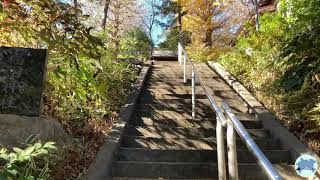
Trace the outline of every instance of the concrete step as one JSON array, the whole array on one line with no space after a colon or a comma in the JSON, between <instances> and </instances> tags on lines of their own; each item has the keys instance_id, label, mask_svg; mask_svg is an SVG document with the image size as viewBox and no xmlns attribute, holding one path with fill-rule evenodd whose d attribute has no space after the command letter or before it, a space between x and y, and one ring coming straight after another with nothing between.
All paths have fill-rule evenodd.
<instances>
[{"instance_id":1,"label":"concrete step","mask_svg":"<svg viewBox=\"0 0 320 180\"><path fill-rule=\"evenodd\" d=\"M154 81L147 81L145 84L148 86L191 86L191 84L189 80L187 83L186 83L182 82L184 81L178 82L165 81L161 82L157 81L158 82ZM196 85L199 86L201 85L197 82Z\"/></svg>"},{"instance_id":2,"label":"concrete step","mask_svg":"<svg viewBox=\"0 0 320 180\"><path fill-rule=\"evenodd\" d=\"M135 111L135 115L138 117L148 117L154 119L192 119L191 114L192 113L186 112L167 111L157 111L139 110L139 109ZM213 111L209 111L204 114L197 113L197 119L207 119L212 117L215 118L215 114Z\"/></svg>"},{"instance_id":3,"label":"concrete step","mask_svg":"<svg viewBox=\"0 0 320 180\"><path fill-rule=\"evenodd\" d=\"M152 69L152 73L156 76L162 75L166 75L170 77L169 75L171 75L171 77L182 76L183 78L184 73L182 68L165 68L161 67L163 68L156 68ZM198 71L199 74L201 78L204 78L206 76L210 77L211 76L213 77L218 75L211 71ZM187 67L186 69L187 77L191 77L192 73L192 71L191 67Z\"/></svg>"},{"instance_id":4,"label":"concrete step","mask_svg":"<svg viewBox=\"0 0 320 180\"><path fill-rule=\"evenodd\" d=\"M217 162L217 150L160 150L162 149L154 150L147 149L127 148L121 148L118 154L117 160L122 161L137 161L160 162L176 162L199 163L212 163ZM289 163L293 163L290 158L290 153L286 150L265 150L264 153L271 163L282 163L284 162ZM256 163L257 161L249 151L250 150L238 149L237 154L238 163Z\"/></svg>"},{"instance_id":5,"label":"concrete step","mask_svg":"<svg viewBox=\"0 0 320 180\"><path fill-rule=\"evenodd\" d=\"M145 88L148 89L166 89L183 90L190 89L191 87L191 83L187 83L186 85L176 85L160 84L156 85L150 84L146 84ZM212 88L213 90L222 91L228 91L233 90L230 87L225 84L209 85L211 84L207 85L206 84L207 88ZM200 89L200 85L197 84L197 89L201 90Z\"/></svg>"},{"instance_id":6,"label":"concrete step","mask_svg":"<svg viewBox=\"0 0 320 180\"><path fill-rule=\"evenodd\" d=\"M152 94L150 93L157 94L187 94L191 95L192 93L192 87L190 86L180 86L182 87L177 89L169 88L158 88L158 86L151 86L149 87L145 87L142 92ZM241 100L241 98L240 97L236 97L236 92L230 89L231 90L215 90L213 91L212 96L217 96L217 98L224 99L237 99ZM201 86L197 86L196 89L196 94L204 94L204 91L202 87Z\"/></svg>"},{"instance_id":7,"label":"concrete step","mask_svg":"<svg viewBox=\"0 0 320 180\"><path fill-rule=\"evenodd\" d=\"M145 104L149 105L149 104L153 105L156 109L164 109L164 111L166 107L171 108L191 107L192 103L191 96L190 94L190 98L185 98L185 99L177 97L173 97L176 95L163 95L159 96L155 95L156 96L145 94L139 98L139 104L143 105ZM227 99L222 99L214 97L213 97L218 105L221 106L221 103L224 102L228 103L229 106L236 112L247 112L249 108L248 109L248 105L241 100L239 98L238 100L235 98L231 99L225 98ZM211 104L207 98L203 99L196 99L196 105L197 109L206 109L211 108ZM164 97L166 98L161 98Z\"/></svg>"},{"instance_id":8,"label":"concrete step","mask_svg":"<svg viewBox=\"0 0 320 180\"><path fill-rule=\"evenodd\" d=\"M187 78L187 83L184 83L184 78L182 77L177 77L177 75L171 76L166 75L168 76L160 75L151 75L149 79L148 78L148 82L150 82L150 84L158 83L159 84L164 83L162 84L167 84L168 82L172 83L176 83L176 85L186 85L191 86L192 78ZM214 77L206 76L205 77L201 77L201 80L207 82L208 82L214 79ZM200 85L199 81L197 79L195 84Z\"/></svg>"},{"instance_id":9,"label":"concrete step","mask_svg":"<svg viewBox=\"0 0 320 180\"><path fill-rule=\"evenodd\" d=\"M177 104L171 103L166 103L154 101L152 101L149 103L140 103L137 105L137 109L144 110L152 111L156 110L169 111L188 112L191 113L192 108L191 99L189 100L185 100L185 104L179 103L181 104L175 103ZM197 113L202 113L210 111L213 111L211 105L208 100L197 100L196 103L196 109ZM232 103L228 103L233 112L246 113L250 112L249 107L245 106L241 103L237 102ZM220 101L216 103L220 104Z\"/></svg>"},{"instance_id":10,"label":"concrete step","mask_svg":"<svg viewBox=\"0 0 320 180\"><path fill-rule=\"evenodd\" d=\"M185 117L188 117L193 114L191 108L184 107L186 108L182 109L182 108L179 110L174 110L174 108L169 109L158 110L154 108L150 107L148 107L140 106L139 108L138 106L135 112L137 112L137 114L144 116L149 116L162 115L166 116L167 115L174 115L175 118L179 116L175 116L175 115L180 114L180 116L183 115L185 115ZM202 119L208 117L215 117L215 111L210 108L206 109L196 108L196 118Z\"/></svg>"},{"instance_id":11,"label":"concrete step","mask_svg":"<svg viewBox=\"0 0 320 180\"><path fill-rule=\"evenodd\" d=\"M158 86L151 86L149 87L145 87L142 92L152 93L165 94L192 94L192 87L190 86L180 86L182 87L178 89L162 88L160 89L156 87ZM199 89L196 89L196 93L199 94L204 94L203 88L202 90L199 85Z\"/></svg>"},{"instance_id":12,"label":"concrete step","mask_svg":"<svg viewBox=\"0 0 320 180\"><path fill-rule=\"evenodd\" d=\"M152 71L150 75L151 75L152 80L157 80L164 81L172 79L178 80L182 80L184 79L183 74L183 72L181 73L173 71L166 71L168 72L162 71ZM207 79L214 80L219 78L219 76L215 74L209 73L201 73L200 75L201 79ZM189 74L187 74L187 79L191 79L191 73Z\"/></svg>"},{"instance_id":13,"label":"concrete step","mask_svg":"<svg viewBox=\"0 0 320 180\"><path fill-rule=\"evenodd\" d=\"M158 110L152 111L137 109L135 112L136 117L148 117L152 119L184 119L182 120L188 119L192 119L191 114L191 112L184 112L168 111L164 111ZM213 111L209 111L202 113L197 112L196 120L197 119L208 119L215 120L215 118L216 116L214 111L212 110ZM240 120L246 120L250 121L251 120L255 120L255 116L251 114L245 113L235 113L235 114L239 119Z\"/></svg>"},{"instance_id":14,"label":"concrete step","mask_svg":"<svg viewBox=\"0 0 320 180\"><path fill-rule=\"evenodd\" d=\"M146 137L163 138L204 138L215 137L216 135L216 129L195 128L180 128L174 127L156 126L158 127L152 126L145 127L137 126L139 127L134 127L130 126L132 127L128 127L124 130L124 134L128 136L142 136ZM254 138L266 138L270 137L268 132L266 130L262 129L248 129L249 134Z\"/></svg>"},{"instance_id":15,"label":"concrete step","mask_svg":"<svg viewBox=\"0 0 320 180\"><path fill-rule=\"evenodd\" d=\"M183 179L196 178L206 178L215 177L217 174L216 169L217 165L212 163L180 163L158 162L148 162L126 161L117 161L113 163L113 176L121 177L121 176L125 177L148 178L159 178L157 179L168 178L172 179L179 178Z\"/></svg>"},{"instance_id":16,"label":"concrete step","mask_svg":"<svg viewBox=\"0 0 320 180\"><path fill-rule=\"evenodd\" d=\"M154 66L157 66L155 67L162 65L166 65L166 66L170 65L175 66L179 65L179 62L178 61L174 61L168 60L170 61L162 60L160 61L154 61Z\"/></svg>"},{"instance_id":17,"label":"concrete step","mask_svg":"<svg viewBox=\"0 0 320 180\"><path fill-rule=\"evenodd\" d=\"M142 91L142 96L141 94L140 99L147 101L151 99L153 100L156 99L156 100L161 99L178 99L189 100L192 98L192 94L179 93L175 93L174 91L176 90L171 90L173 92L165 94L167 93L163 92L166 90L163 90L159 92L156 90L149 89L147 90ZM240 97L238 97L235 95L225 93L221 93L221 91L216 91L216 94L212 93L211 94L215 101L219 102L224 101L231 103L237 103L241 106L246 105L242 100ZM197 100L207 100L207 98L206 94L197 92L196 97ZM188 90L184 90L182 91L186 91ZM220 93L222 94L217 94Z\"/></svg>"},{"instance_id":18,"label":"concrete step","mask_svg":"<svg viewBox=\"0 0 320 180\"><path fill-rule=\"evenodd\" d=\"M191 86L191 77L187 77L187 81L185 84L182 77L181 80L175 78L172 80L169 80L169 77L165 77L164 79L166 80L159 81L153 80L155 77L151 75L150 78L152 80L148 80L146 83L147 86L158 86L163 88L166 89L166 87L185 86ZM207 89L222 90L231 90L233 89L229 86L221 79L213 78L215 79L205 78L201 78L203 83L209 88ZM199 81L196 81L196 85L200 87L200 85ZM170 76L178 76L176 75L167 75ZM177 80L175 81L174 79L175 79Z\"/></svg>"},{"instance_id":19,"label":"concrete step","mask_svg":"<svg viewBox=\"0 0 320 180\"><path fill-rule=\"evenodd\" d=\"M144 95L150 95L156 97L162 98L166 95L170 97L174 97L174 95L183 97L186 96L189 98L192 94L192 89L191 87L176 89L169 88L169 89L162 88L162 89L157 88L154 86L151 88L146 88L142 91ZM246 105L246 104L237 94L237 93L232 90L214 90L210 92L210 93L215 100L218 101L231 101L229 102L235 101L242 105ZM198 97L202 98L203 95L206 95L201 87L197 87L196 90L196 98Z\"/></svg>"},{"instance_id":20,"label":"concrete step","mask_svg":"<svg viewBox=\"0 0 320 180\"><path fill-rule=\"evenodd\" d=\"M133 118L130 120L130 124L136 126L157 126L178 127L193 127L202 127L207 129L216 127L216 120L204 119L199 120L199 119L194 120L190 119L152 119L148 117L135 117L137 118ZM262 122L260 121L252 120L248 121L241 121L245 128L250 129L259 129L263 127Z\"/></svg>"},{"instance_id":21,"label":"concrete step","mask_svg":"<svg viewBox=\"0 0 320 180\"><path fill-rule=\"evenodd\" d=\"M144 98L140 97L139 99L139 103L142 104L156 104L163 105L168 104L172 105L175 104L177 106L183 105L184 106L190 106L191 104L191 99L184 99L174 98L166 99L162 99L148 98L150 97ZM204 106L209 105L209 102L206 98L205 100L197 99L196 102L199 106L200 105Z\"/></svg>"},{"instance_id":22,"label":"concrete step","mask_svg":"<svg viewBox=\"0 0 320 180\"><path fill-rule=\"evenodd\" d=\"M183 69L168 68L164 67L166 68L160 67L162 68L156 68L152 69L151 73L156 76L163 75L171 75L171 77L177 77L174 75L178 75L183 76ZM191 68L187 68L186 71L189 72L187 71L191 72ZM189 75L188 73L187 75Z\"/></svg>"},{"instance_id":23,"label":"concrete step","mask_svg":"<svg viewBox=\"0 0 320 180\"><path fill-rule=\"evenodd\" d=\"M154 72L158 74L158 73L163 72L167 72L167 71L171 73L183 73L183 67L174 65L170 65L168 66L162 66L154 67L152 70L152 72ZM192 66L186 66L186 69L187 71L192 70L191 67Z\"/></svg>"},{"instance_id":24,"label":"concrete step","mask_svg":"<svg viewBox=\"0 0 320 180\"><path fill-rule=\"evenodd\" d=\"M183 100L187 99L191 99L192 97L192 95L190 94L160 94L156 93L152 94L154 93L143 92L141 96L140 95L140 99L144 100L145 99L153 99L151 100L156 99L185 99ZM197 94L197 99L207 99L207 96L204 94Z\"/></svg>"},{"instance_id":25,"label":"concrete step","mask_svg":"<svg viewBox=\"0 0 320 180\"><path fill-rule=\"evenodd\" d=\"M132 178L128 177L112 177L112 180L159 180L159 178L134 178L130 177ZM202 179L196 178L198 179L192 179L195 180L211 180L206 178L207 179L200 178ZM183 179L174 179L177 180L185 180ZM164 180L162 177L161 180Z\"/></svg>"},{"instance_id":26,"label":"concrete step","mask_svg":"<svg viewBox=\"0 0 320 180\"><path fill-rule=\"evenodd\" d=\"M149 162L127 161L117 161L113 163L113 176L118 177L150 178L167 179L197 179L202 178L217 179L218 174L217 167L217 163L192 163L170 162ZM240 179L247 180L261 180L268 179L264 172L263 172L258 164L254 163L238 163ZM294 169L294 166L290 165L282 164L274 164L274 166L279 172L283 179L292 180L301 180L301 177L298 176Z\"/></svg>"},{"instance_id":27,"label":"concrete step","mask_svg":"<svg viewBox=\"0 0 320 180\"><path fill-rule=\"evenodd\" d=\"M128 148L136 148L159 149L181 149L188 150L186 149L193 150L199 149L208 150L212 150L216 149L216 138L193 138L195 139L189 138L157 138L153 137L135 136L123 136L121 147ZM254 138L255 141L260 148L265 150L280 149L281 149L279 143L276 142L271 139L256 139ZM237 139L237 148L242 149L246 149L246 145L244 143L241 139Z\"/></svg>"}]
</instances>

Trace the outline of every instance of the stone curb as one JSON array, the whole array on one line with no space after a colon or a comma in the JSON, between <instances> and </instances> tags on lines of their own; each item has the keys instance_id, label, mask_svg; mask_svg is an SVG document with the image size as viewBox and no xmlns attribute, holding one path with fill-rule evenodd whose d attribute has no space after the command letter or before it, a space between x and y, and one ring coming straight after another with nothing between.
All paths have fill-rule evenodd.
<instances>
[{"instance_id":1,"label":"stone curb","mask_svg":"<svg viewBox=\"0 0 320 180\"><path fill-rule=\"evenodd\" d=\"M127 99L127 103L122 110L119 115L119 121L115 123L112 127L111 131L107 137L105 144L100 148L95 160L88 170L88 174L86 178L88 180L103 180L112 179L112 165L113 159L119 147L122 137L122 133L134 112L136 104L147 76L152 68L152 64L150 64L143 68L140 73L138 78L133 85L132 90Z\"/></svg>"},{"instance_id":2,"label":"stone curb","mask_svg":"<svg viewBox=\"0 0 320 180\"><path fill-rule=\"evenodd\" d=\"M249 106L255 112L257 119L262 121L264 128L269 131L272 138L280 142L283 148L290 151L290 155L293 161L298 158L301 154L310 154L316 157L318 164L320 164L320 158L298 139L284 127L280 124L279 120L262 105L243 85L234 77L228 72L218 63L210 61L208 64L223 80L237 92L240 96Z\"/></svg>"}]
</instances>

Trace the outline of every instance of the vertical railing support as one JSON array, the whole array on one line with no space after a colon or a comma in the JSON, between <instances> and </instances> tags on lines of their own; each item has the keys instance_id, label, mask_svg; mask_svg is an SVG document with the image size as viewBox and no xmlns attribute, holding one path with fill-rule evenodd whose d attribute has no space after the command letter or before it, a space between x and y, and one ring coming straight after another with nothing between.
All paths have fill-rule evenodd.
<instances>
[{"instance_id":1,"label":"vertical railing support","mask_svg":"<svg viewBox=\"0 0 320 180\"><path fill-rule=\"evenodd\" d=\"M182 47L180 41L178 44L178 61L181 66L182 64Z\"/></svg>"},{"instance_id":2,"label":"vertical railing support","mask_svg":"<svg viewBox=\"0 0 320 180\"><path fill-rule=\"evenodd\" d=\"M217 148L218 170L218 174L219 180L226 180L226 172L225 157L224 142L223 127L220 120L218 116L216 118L216 138Z\"/></svg>"},{"instance_id":3,"label":"vertical railing support","mask_svg":"<svg viewBox=\"0 0 320 180\"><path fill-rule=\"evenodd\" d=\"M260 15L259 12L260 14L259 9L260 5L259 7L259 1L258 0L254 0L255 9L256 13L256 30L259 31L260 27Z\"/></svg>"},{"instance_id":4,"label":"vertical railing support","mask_svg":"<svg viewBox=\"0 0 320 180\"><path fill-rule=\"evenodd\" d=\"M227 128L227 141L228 157L228 161L229 179L232 180L238 180L238 164L237 159L236 142L236 136L235 131L230 119L228 119Z\"/></svg>"},{"instance_id":5,"label":"vertical railing support","mask_svg":"<svg viewBox=\"0 0 320 180\"><path fill-rule=\"evenodd\" d=\"M195 72L196 71L192 70L192 119L195 120L196 112L196 77Z\"/></svg>"},{"instance_id":6,"label":"vertical railing support","mask_svg":"<svg viewBox=\"0 0 320 180\"><path fill-rule=\"evenodd\" d=\"M183 56L184 66L184 83L187 83L186 70L186 62L187 64L186 60L187 62L186 58L186 54L184 52Z\"/></svg>"}]
</instances>

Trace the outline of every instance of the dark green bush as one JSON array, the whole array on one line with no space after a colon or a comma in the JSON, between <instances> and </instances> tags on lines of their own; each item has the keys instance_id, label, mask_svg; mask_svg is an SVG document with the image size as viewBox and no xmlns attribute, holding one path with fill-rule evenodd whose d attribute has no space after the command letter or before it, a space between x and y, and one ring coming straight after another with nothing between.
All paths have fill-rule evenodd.
<instances>
[{"instance_id":1,"label":"dark green bush","mask_svg":"<svg viewBox=\"0 0 320 180\"><path fill-rule=\"evenodd\" d=\"M264 14L261 18L261 30L255 31L252 25L247 26L248 35L238 37L237 45L229 52L219 58L219 60L230 72L236 76L255 92L263 96L263 100L272 108L273 104L278 104L280 111L301 120L310 119L319 121L320 117L319 105L315 104L319 102L320 88L320 53L320 28L319 24L320 14L320 0L292 0L280 11L276 13Z\"/></svg>"}]
</instances>

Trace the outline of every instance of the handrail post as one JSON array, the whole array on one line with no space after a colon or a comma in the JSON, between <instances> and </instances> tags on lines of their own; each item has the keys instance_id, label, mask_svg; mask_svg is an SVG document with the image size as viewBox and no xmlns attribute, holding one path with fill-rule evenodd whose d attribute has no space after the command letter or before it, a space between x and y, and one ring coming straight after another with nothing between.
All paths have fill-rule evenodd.
<instances>
[{"instance_id":1,"label":"handrail post","mask_svg":"<svg viewBox=\"0 0 320 180\"><path fill-rule=\"evenodd\" d=\"M181 66L182 64L182 47L180 41L178 44L178 61Z\"/></svg>"},{"instance_id":2,"label":"handrail post","mask_svg":"<svg viewBox=\"0 0 320 180\"><path fill-rule=\"evenodd\" d=\"M258 162L258 163L267 174L269 178L270 179L279 180L282 178L281 177L277 171L273 166L272 164L260 149L251 137L245 128L235 114L233 114L231 108L226 103L222 103L222 107L226 113L230 121L229 121L242 139L245 143L250 152L255 156Z\"/></svg>"},{"instance_id":3,"label":"handrail post","mask_svg":"<svg viewBox=\"0 0 320 180\"><path fill-rule=\"evenodd\" d=\"M196 91L195 87L196 89L196 83L195 85L196 81L196 77L195 72L192 68L192 117L193 121L195 119L196 111Z\"/></svg>"},{"instance_id":4,"label":"handrail post","mask_svg":"<svg viewBox=\"0 0 320 180\"><path fill-rule=\"evenodd\" d=\"M223 131L223 127L218 116L216 118L216 138L217 148L218 170L218 174L219 180L226 180L226 171L225 158L224 141Z\"/></svg>"},{"instance_id":5,"label":"handrail post","mask_svg":"<svg viewBox=\"0 0 320 180\"><path fill-rule=\"evenodd\" d=\"M236 141L236 136L234 128L230 119L231 118L228 118L227 127L227 141L228 157L228 161L229 179L232 180L237 180L239 179L238 174L238 164L237 160Z\"/></svg>"},{"instance_id":6,"label":"handrail post","mask_svg":"<svg viewBox=\"0 0 320 180\"><path fill-rule=\"evenodd\" d=\"M183 57L184 59L184 83L187 83L186 72L186 55L185 52Z\"/></svg>"}]
</instances>

